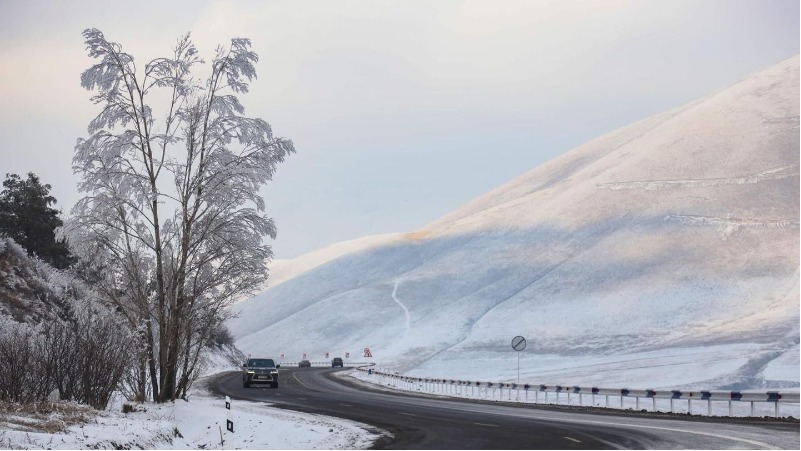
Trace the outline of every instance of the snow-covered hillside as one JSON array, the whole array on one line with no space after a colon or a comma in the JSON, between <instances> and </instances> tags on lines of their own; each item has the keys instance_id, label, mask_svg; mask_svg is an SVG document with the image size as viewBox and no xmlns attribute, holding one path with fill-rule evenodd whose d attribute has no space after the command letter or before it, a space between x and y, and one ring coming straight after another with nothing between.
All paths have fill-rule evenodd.
<instances>
[{"instance_id":1,"label":"snow-covered hillside","mask_svg":"<svg viewBox=\"0 0 801 451\"><path fill-rule=\"evenodd\" d=\"M369 346L382 366L417 375L508 379L516 376L516 355L509 345L513 335L525 335L530 345L521 355L521 379L548 383L720 388L799 387L799 57L794 57L713 95L638 122L595 139L478 198L417 232L371 240L367 246L342 246L319 261L313 256L300 257L292 274L255 297L234 306L239 315L229 326L243 352L299 359L303 352L320 359L323 353L356 353Z\"/></svg>"}]
</instances>

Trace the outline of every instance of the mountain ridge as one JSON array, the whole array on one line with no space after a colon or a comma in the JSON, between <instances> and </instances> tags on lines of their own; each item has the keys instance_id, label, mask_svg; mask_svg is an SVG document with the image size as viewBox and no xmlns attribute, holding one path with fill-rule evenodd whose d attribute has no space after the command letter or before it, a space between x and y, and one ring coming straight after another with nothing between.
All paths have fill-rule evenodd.
<instances>
[{"instance_id":1,"label":"mountain ridge","mask_svg":"<svg viewBox=\"0 0 801 451\"><path fill-rule=\"evenodd\" d=\"M385 366L413 374L436 376L448 372L480 376L499 360L510 359L508 339L518 334L534 337L535 349L521 357L521 372L533 378L564 376L560 383L584 383L600 380L610 383L681 386L712 381L720 387L798 386L799 146L799 60L797 55L721 91L601 136L518 177L409 234L395 234L355 248L285 280L235 307L241 317L230 322L239 347L292 355L354 352L369 346ZM602 370L582 375L574 370L600 358ZM706 355L703 364L681 359L681 355ZM495 377L511 378L510 370L495 368ZM665 355L663 362L652 365L658 352Z\"/></svg>"}]
</instances>

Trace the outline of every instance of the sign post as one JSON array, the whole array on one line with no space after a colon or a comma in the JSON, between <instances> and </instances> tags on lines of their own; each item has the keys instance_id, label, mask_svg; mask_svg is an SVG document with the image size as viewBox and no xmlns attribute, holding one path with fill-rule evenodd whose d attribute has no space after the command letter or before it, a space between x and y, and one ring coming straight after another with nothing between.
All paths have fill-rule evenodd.
<instances>
[{"instance_id":1,"label":"sign post","mask_svg":"<svg viewBox=\"0 0 801 451\"><path fill-rule=\"evenodd\" d=\"M524 350L526 346L526 339L521 336L517 336L512 339L511 345L513 349L517 352L517 383L519 384L520 380L519 376L520 372L520 367L519 363L520 355L520 351Z\"/></svg>"}]
</instances>

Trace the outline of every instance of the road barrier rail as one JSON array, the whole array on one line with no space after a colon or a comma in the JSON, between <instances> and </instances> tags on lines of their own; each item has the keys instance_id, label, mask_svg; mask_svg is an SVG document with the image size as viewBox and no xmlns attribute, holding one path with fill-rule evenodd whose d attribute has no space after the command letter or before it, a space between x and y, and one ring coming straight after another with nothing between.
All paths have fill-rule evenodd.
<instances>
[{"instance_id":1,"label":"road barrier rail","mask_svg":"<svg viewBox=\"0 0 801 451\"><path fill-rule=\"evenodd\" d=\"M750 416L757 416L756 403L773 403L773 417L780 417L779 404L799 404L800 393L796 392L766 391L690 390L637 389L522 383L475 381L408 376L396 374L388 371L358 367L358 370L392 380L398 388L462 397L475 396L477 391L480 398L489 399L529 402L531 392L535 403L540 403L540 394L545 404L552 404L548 394L553 394L555 404L560 404L560 398L566 398L565 405L574 405L573 398L577 396L579 405L584 405L584 396L592 397L592 405L596 406L596 397L600 396L605 398L604 408L624 408L624 399L635 399L634 410L645 410L641 402L651 400L651 411L657 411L657 399L670 400L670 412L674 414L676 401L687 401L687 413L693 413L693 407L699 404L706 404L706 415L713 416L712 402L728 402L728 416L734 416L734 403L750 403ZM610 405L610 397L619 398L619 404L615 406ZM522 390L524 399L520 397ZM469 387L470 395L466 394Z\"/></svg>"},{"instance_id":2,"label":"road barrier rail","mask_svg":"<svg viewBox=\"0 0 801 451\"><path fill-rule=\"evenodd\" d=\"M309 360L312 367L329 367L333 364L331 360L324 360L326 361L317 360L313 361ZM349 367L354 366L369 365L373 364L369 362L345 360L343 363L344 365ZM300 361L293 361L277 362L283 367L297 367Z\"/></svg>"}]
</instances>

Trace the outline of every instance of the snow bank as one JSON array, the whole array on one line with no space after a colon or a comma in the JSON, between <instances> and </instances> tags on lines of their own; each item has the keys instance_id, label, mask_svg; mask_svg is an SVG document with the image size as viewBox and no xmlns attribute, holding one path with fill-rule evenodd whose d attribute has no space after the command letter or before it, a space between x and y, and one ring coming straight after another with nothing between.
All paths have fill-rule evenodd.
<instances>
[{"instance_id":1,"label":"snow bank","mask_svg":"<svg viewBox=\"0 0 801 451\"><path fill-rule=\"evenodd\" d=\"M180 400L173 403L136 405L136 411L126 414L116 411L90 412L83 414L83 421L70 426L63 432L45 432L41 430L42 421L38 420L31 425L26 425L24 419L0 412L0 449L246 449L367 449L381 434L368 426L345 420L317 415L281 410L264 403L233 400L231 412L235 433L226 431L227 410L223 399L198 390L186 401ZM48 423L59 423L57 417Z\"/></svg>"}]
</instances>

